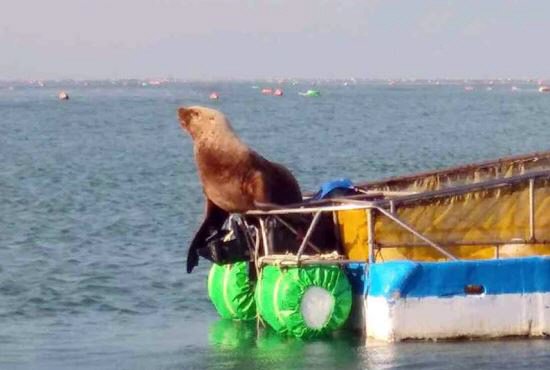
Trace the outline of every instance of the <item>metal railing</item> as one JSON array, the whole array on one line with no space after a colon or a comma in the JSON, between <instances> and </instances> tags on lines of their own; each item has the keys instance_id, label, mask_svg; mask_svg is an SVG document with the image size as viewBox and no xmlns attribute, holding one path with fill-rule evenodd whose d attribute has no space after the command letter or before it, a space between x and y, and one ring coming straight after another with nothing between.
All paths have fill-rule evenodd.
<instances>
[{"instance_id":1,"label":"metal railing","mask_svg":"<svg viewBox=\"0 0 550 370\"><path fill-rule=\"evenodd\" d=\"M375 263L375 249L379 248L429 246L436 250L444 257L451 260L459 260L456 256L449 252L447 248L460 245L475 246L496 246L495 258L499 258L499 246L507 244L550 244L550 241L536 239L535 230L535 180L539 178L550 179L550 169L506 178L496 179L434 191L413 194L407 193L400 196L394 192L387 194L383 192L374 192L369 195L382 195L386 199L376 200L360 200L348 198L334 198L308 205L307 203L300 206L247 211L245 215L259 217L260 223L265 262L273 258L272 248L268 244L265 218L273 217L277 220L294 234L299 235L298 231L280 216L296 214L308 214L313 215L312 219L295 256L276 257L299 264L307 260L303 258L306 247L310 247L314 252L319 253L320 249L310 240L317 225L322 213L349 210L365 210L367 219L368 237L367 243L368 251L368 263ZM528 181L529 201L529 240L514 238L508 241L498 241L466 242L462 243L452 242L443 243L432 240L398 217L395 212L399 206L425 200L458 195L480 190L493 189L520 184ZM422 241L424 243L402 243L394 245L377 245L374 227L375 217L379 214L387 218ZM336 261L330 263L344 263L353 262L342 257ZM312 263L309 256L306 263Z\"/></svg>"}]
</instances>

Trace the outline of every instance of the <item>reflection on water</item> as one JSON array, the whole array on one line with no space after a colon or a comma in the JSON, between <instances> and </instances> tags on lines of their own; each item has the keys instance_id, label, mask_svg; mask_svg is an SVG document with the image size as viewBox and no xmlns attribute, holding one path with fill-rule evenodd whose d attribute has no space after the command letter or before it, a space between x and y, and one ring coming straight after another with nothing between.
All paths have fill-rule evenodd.
<instances>
[{"instance_id":1,"label":"reflection on water","mask_svg":"<svg viewBox=\"0 0 550 370\"><path fill-rule=\"evenodd\" d=\"M211 354L216 360L216 365L222 368L232 367L244 369L265 368L303 369L309 367L332 369L337 368L353 369L364 362L360 359L363 342L359 336L344 332L337 333L333 337L307 341L298 339L281 336L269 328L261 328L257 331L256 322L236 322L222 319L212 323L209 328L208 340Z\"/></svg>"},{"instance_id":2,"label":"reflection on water","mask_svg":"<svg viewBox=\"0 0 550 370\"><path fill-rule=\"evenodd\" d=\"M333 337L308 341L280 336L270 329L264 328L257 331L255 322L235 322L227 320L220 320L210 323L208 337L208 368L268 369L304 369L308 368L321 369L439 369L443 368L464 369L488 369L547 368L550 364L550 341L542 339L529 339L446 341L416 341L396 343L388 343L369 340L365 341L360 334L344 330L337 333Z\"/></svg>"},{"instance_id":3,"label":"reflection on water","mask_svg":"<svg viewBox=\"0 0 550 370\"><path fill-rule=\"evenodd\" d=\"M243 322L233 321L224 319L220 319L214 322L209 326L208 339L209 345L220 350L238 350L244 348L249 348L253 345L257 337L257 333L255 321Z\"/></svg>"}]
</instances>

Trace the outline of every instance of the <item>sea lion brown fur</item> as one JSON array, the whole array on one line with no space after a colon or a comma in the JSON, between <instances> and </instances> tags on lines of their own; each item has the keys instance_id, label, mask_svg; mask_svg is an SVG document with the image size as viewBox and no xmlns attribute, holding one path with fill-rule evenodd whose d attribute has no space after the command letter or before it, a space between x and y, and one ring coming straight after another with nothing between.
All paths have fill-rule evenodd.
<instances>
[{"instance_id":1,"label":"sea lion brown fur","mask_svg":"<svg viewBox=\"0 0 550 370\"><path fill-rule=\"evenodd\" d=\"M256 208L260 204L271 204L284 205L302 202L302 197L299 185L291 172L282 165L269 161L251 149L236 135L227 119L221 112L206 107L194 106L186 108L179 108L178 112L180 125L191 135L194 145L194 154L206 199L205 213L203 222L192 241L188 252L187 271L191 272L198 263L198 248L202 247L206 238L212 229L220 229L229 213L240 213Z\"/></svg>"}]
</instances>

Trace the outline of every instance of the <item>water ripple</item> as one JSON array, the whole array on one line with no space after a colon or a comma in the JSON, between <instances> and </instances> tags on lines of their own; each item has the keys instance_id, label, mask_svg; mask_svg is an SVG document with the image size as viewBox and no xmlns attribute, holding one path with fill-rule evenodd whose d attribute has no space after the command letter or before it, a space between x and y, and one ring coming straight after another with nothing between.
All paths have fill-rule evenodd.
<instances>
[{"instance_id":1,"label":"water ripple","mask_svg":"<svg viewBox=\"0 0 550 370\"><path fill-rule=\"evenodd\" d=\"M267 99L246 83L176 84L155 88L111 86L110 81L103 85L74 87L67 105L56 100L57 87L31 88L8 92L0 89L0 105L3 117L0 128L0 316L3 322L0 332L0 367L14 368L29 361L51 361L47 368L116 367L116 359L127 359L122 368L140 368L131 358L162 360L165 353L174 361L165 368L248 366L251 355L259 365L291 366L289 345L250 336L245 346L221 349L206 345L207 325L218 317L206 294L206 278L209 265L203 261L191 276L184 270L187 246L201 220L203 198L189 137L180 131L175 112L180 103L214 105L229 115L235 128L247 143L269 158L285 164L293 171L305 191L314 191L324 181L345 177L359 181L442 167L501 156L549 149L544 131L550 126L550 106L548 96L505 88L467 93L457 86L405 86L362 85L345 87L329 84L315 86L324 93L320 99L305 99L296 94L310 85L285 85L285 98ZM360 365L402 366L398 357L385 352L380 361L375 358L376 351L348 352L335 345L314 344L298 348L296 354L306 348L324 359L314 366L324 368L349 356ZM439 367L443 357L421 360L409 354L408 360L421 367ZM222 99L212 104L207 98L211 90L220 91ZM272 347L281 360L260 349L262 343ZM231 341L232 327L221 330L222 340ZM141 368L158 368L151 360ZM532 364L539 365L544 360L533 356Z\"/></svg>"}]
</instances>

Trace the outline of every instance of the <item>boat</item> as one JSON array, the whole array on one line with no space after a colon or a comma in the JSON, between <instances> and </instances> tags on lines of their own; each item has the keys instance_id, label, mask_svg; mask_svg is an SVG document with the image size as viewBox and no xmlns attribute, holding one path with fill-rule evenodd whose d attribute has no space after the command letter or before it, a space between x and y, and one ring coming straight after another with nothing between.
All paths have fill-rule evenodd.
<instances>
[{"instance_id":1,"label":"boat","mask_svg":"<svg viewBox=\"0 0 550 370\"><path fill-rule=\"evenodd\" d=\"M219 98L219 94L217 92L213 92L209 95L209 99L214 100L218 100Z\"/></svg>"},{"instance_id":2,"label":"boat","mask_svg":"<svg viewBox=\"0 0 550 370\"><path fill-rule=\"evenodd\" d=\"M345 328L359 329L367 337L390 342L412 339L429 340L484 337L491 338L514 336L542 337L550 333L550 151L468 164L451 168L396 177L353 185L350 180L338 180L323 185L318 193L306 195L303 203L286 207L271 206L246 212L245 227L233 233L253 252L251 259L213 267L209 279L209 293L216 305L236 303L231 309L220 310L233 319L251 319L256 313L279 334L305 338L320 336ZM333 252L320 253L312 238L316 230L328 226L320 221L325 216L334 222L329 225L337 236ZM283 230L303 236L295 254L275 255L277 236ZM308 219L306 233L299 233L288 220L300 216ZM247 263L255 266L256 277L243 282L242 277L248 273ZM257 219L257 227L252 226L250 219Z\"/></svg>"},{"instance_id":3,"label":"boat","mask_svg":"<svg viewBox=\"0 0 550 370\"><path fill-rule=\"evenodd\" d=\"M69 100L69 95L65 91L61 91L60 93L59 91L58 98L60 100Z\"/></svg>"},{"instance_id":4,"label":"boat","mask_svg":"<svg viewBox=\"0 0 550 370\"><path fill-rule=\"evenodd\" d=\"M542 86L540 87L539 87L538 91L541 92L550 92L550 87L548 86Z\"/></svg>"},{"instance_id":5,"label":"boat","mask_svg":"<svg viewBox=\"0 0 550 370\"><path fill-rule=\"evenodd\" d=\"M263 88L261 91L262 94L267 95L272 95L273 93L273 89L271 88Z\"/></svg>"},{"instance_id":6,"label":"boat","mask_svg":"<svg viewBox=\"0 0 550 370\"><path fill-rule=\"evenodd\" d=\"M273 92L273 96L283 96L283 90L279 88L275 89Z\"/></svg>"},{"instance_id":7,"label":"boat","mask_svg":"<svg viewBox=\"0 0 550 370\"><path fill-rule=\"evenodd\" d=\"M319 91L310 89L305 92L299 92L299 95L303 96L312 97L319 97L321 95Z\"/></svg>"}]
</instances>

